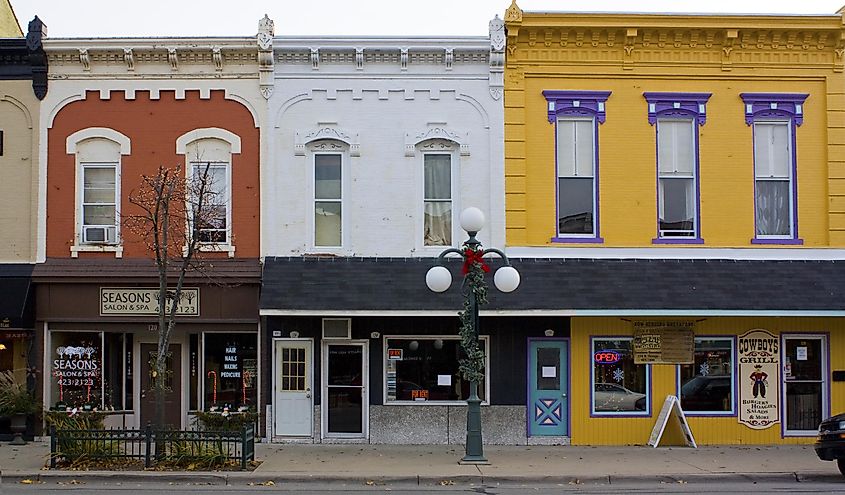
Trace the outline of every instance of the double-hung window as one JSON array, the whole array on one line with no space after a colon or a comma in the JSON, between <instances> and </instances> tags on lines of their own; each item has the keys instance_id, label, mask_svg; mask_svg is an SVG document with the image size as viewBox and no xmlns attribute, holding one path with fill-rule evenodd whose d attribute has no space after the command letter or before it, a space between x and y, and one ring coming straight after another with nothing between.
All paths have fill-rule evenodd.
<instances>
[{"instance_id":1,"label":"double-hung window","mask_svg":"<svg viewBox=\"0 0 845 495\"><path fill-rule=\"evenodd\" d=\"M229 187L229 162L191 162L192 189L201 194L194 198L195 206L193 213L200 242L207 243L228 244L229 240ZM202 203L197 202L201 199Z\"/></svg>"},{"instance_id":2,"label":"double-hung window","mask_svg":"<svg viewBox=\"0 0 845 495\"><path fill-rule=\"evenodd\" d=\"M801 125L803 118L803 103L808 94L763 94L745 93L741 95L745 105L746 123L753 128L755 210L755 235L751 243L799 243L797 224L797 199L795 137L796 127Z\"/></svg>"},{"instance_id":3,"label":"double-hung window","mask_svg":"<svg viewBox=\"0 0 845 495\"><path fill-rule=\"evenodd\" d=\"M648 106L648 122L656 128L657 165L657 236L654 243L702 243L700 222L699 143L699 127L706 122L706 103L711 95L707 93L644 93Z\"/></svg>"},{"instance_id":4,"label":"double-hung window","mask_svg":"<svg viewBox=\"0 0 845 495\"><path fill-rule=\"evenodd\" d=\"M82 173L82 243L103 243L108 244L116 242L117 216L117 177L118 161L92 161L81 163Z\"/></svg>"},{"instance_id":5,"label":"double-hung window","mask_svg":"<svg viewBox=\"0 0 845 495\"><path fill-rule=\"evenodd\" d=\"M314 157L314 244L318 247L340 247L342 243L342 165L343 155L339 153L333 153L315 152Z\"/></svg>"},{"instance_id":6,"label":"double-hung window","mask_svg":"<svg viewBox=\"0 0 845 495\"><path fill-rule=\"evenodd\" d=\"M448 153L423 153L424 181L424 246L452 246L452 155Z\"/></svg>"},{"instance_id":7,"label":"double-hung window","mask_svg":"<svg viewBox=\"0 0 845 495\"><path fill-rule=\"evenodd\" d=\"M555 125L555 140L556 150L555 161L556 225L552 242L603 242L599 236L598 137L598 126L606 121L605 104L611 93L607 91L569 91L547 90L542 92L547 101L548 121Z\"/></svg>"}]
</instances>

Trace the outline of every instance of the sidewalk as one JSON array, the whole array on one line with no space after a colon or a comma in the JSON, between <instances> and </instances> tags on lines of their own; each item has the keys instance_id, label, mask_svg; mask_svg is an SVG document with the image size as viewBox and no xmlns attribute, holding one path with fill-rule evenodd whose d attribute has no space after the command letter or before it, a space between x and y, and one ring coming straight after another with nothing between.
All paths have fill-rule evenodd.
<instances>
[{"instance_id":1,"label":"sidewalk","mask_svg":"<svg viewBox=\"0 0 845 495\"><path fill-rule=\"evenodd\" d=\"M845 483L845 478L839 474L835 463L820 461L811 446L731 446L690 448L676 447L652 447L486 446L484 451L491 464L482 466L462 465L456 463L463 454L463 446L325 445L256 444L256 456L262 463L254 472L155 472L51 471L43 469L49 450L48 443L32 443L21 448L0 444L0 469L5 483L26 479L53 482L70 479L121 482L153 481L163 483L188 483L241 485L271 481L275 483L318 481L368 484L395 483L432 484L600 483L643 481L648 482L704 482L718 479L724 481L818 481Z\"/></svg>"}]
</instances>

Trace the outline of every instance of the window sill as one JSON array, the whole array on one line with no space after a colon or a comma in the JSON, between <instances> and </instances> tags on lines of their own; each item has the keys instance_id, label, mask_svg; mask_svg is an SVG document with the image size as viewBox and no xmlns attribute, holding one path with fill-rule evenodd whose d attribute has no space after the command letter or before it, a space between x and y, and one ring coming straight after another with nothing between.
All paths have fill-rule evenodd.
<instances>
[{"instance_id":1,"label":"window sill","mask_svg":"<svg viewBox=\"0 0 845 495\"><path fill-rule=\"evenodd\" d=\"M383 405L386 406L418 406L422 405L425 406L467 406L467 401L438 401L426 400L424 401L385 401ZM490 406L489 402L483 400L480 405L485 406Z\"/></svg>"},{"instance_id":2,"label":"window sill","mask_svg":"<svg viewBox=\"0 0 845 495\"><path fill-rule=\"evenodd\" d=\"M700 245L704 244L704 240L701 238L652 238L652 244L657 245Z\"/></svg>"},{"instance_id":3,"label":"window sill","mask_svg":"<svg viewBox=\"0 0 845 495\"><path fill-rule=\"evenodd\" d=\"M100 253L107 252L111 252L115 253L115 258L122 258L123 250L123 245L104 245L85 244L81 245L74 245L70 247L71 258L78 258L80 252L96 252Z\"/></svg>"},{"instance_id":4,"label":"window sill","mask_svg":"<svg viewBox=\"0 0 845 495\"><path fill-rule=\"evenodd\" d=\"M213 243L206 244L199 244L197 247L197 251L202 252L226 252L229 258L233 258L235 253L236 249L234 245L219 243L221 244ZM187 247L183 247L183 256L187 254Z\"/></svg>"},{"instance_id":5,"label":"window sill","mask_svg":"<svg viewBox=\"0 0 845 495\"><path fill-rule=\"evenodd\" d=\"M651 417L651 411L645 412L620 412L616 413L610 412L591 412L589 417L596 418L614 418L647 417Z\"/></svg>"},{"instance_id":6,"label":"window sill","mask_svg":"<svg viewBox=\"0 0 845 495\"><path fill-rule=\"evenodd\" d=\"M685 410L684 415L687 417L736 417L738 413L734 412L729 412L725 411L721 412L712 412L702 411L686 412Z\"/></svg>"},{"instance_id":7,"label":"window sill","mask_svg":"<svg viewBox=\"0 0 845 495\"><path fill-rule=\"evenodd\" d=\"M797 238L751 238L751 244L764 245L803 245L803 239Z\"/></svg>"},{"instance_id":8,"label":"window sill","mask_svg":"<svg viewBox=\"0 0 845 495\"><path fill-rule=\"evenodd\" d=\"M563 243L584 244L602 244L604 241L604 239L600 237L551 237L550 242L554 243L558 243L565 244Z\"/></svg>"}]
</instances>

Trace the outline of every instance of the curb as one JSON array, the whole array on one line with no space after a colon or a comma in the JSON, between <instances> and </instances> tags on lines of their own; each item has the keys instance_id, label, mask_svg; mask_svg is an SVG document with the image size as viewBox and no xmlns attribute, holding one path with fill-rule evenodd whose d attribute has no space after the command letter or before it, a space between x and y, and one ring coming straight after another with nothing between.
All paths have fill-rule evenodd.
<instances>
[{"instance_id":1,"label":"curb","mask_svg":"<svg viewBox=\"0 0 845 495\"><path fill-rule=\"evenodd\" d=\"M434 486L457 485L504 485L527 484L585 485L643 484L701 484L715 481L737 483L752 483L817 482L841 484L845 482L845 478L838 474L781 472L773 473L699 473L663 475L657 474L629 475L587 475L583 476L565 475L466 475L440 476L410 474L392 476L331 473L333 474L230 472L196 472L192 473L151 471L40 471L36 472L17 472L3 475L0 484L17 484L27 479L37 483L67 483L73 480L88 483L155 483L227 486L265 483L271 481L276 485L291 483L299 484L318 483L379 486L384 485L415 485Z\"/></svg>"}]
</instances>

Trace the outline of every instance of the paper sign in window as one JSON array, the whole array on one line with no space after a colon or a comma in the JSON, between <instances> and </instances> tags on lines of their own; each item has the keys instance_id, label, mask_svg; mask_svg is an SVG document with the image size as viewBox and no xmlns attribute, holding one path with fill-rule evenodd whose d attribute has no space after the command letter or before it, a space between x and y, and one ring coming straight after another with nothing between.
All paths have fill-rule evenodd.
<instances>
[{"instance_id":1,"label":"paper sign in window","mask_svg":"<svg viewBox=\"0 0 845 495\"><path fill-rule=\"evenodd\" d=\"M796 348L796 360L803 361L807 361L808 359L808 347L804 346L800 346Z\"/></svg>"},{"instance_id":2,"label":"paper sign in window","mask_svg":"<svg viewBox=\"0 0 845 495\"><path fill-rule=\"evenodd\" d=\"M543 379L544 378L555 378L556 376L556 368L553 366L543 366L541 371Z\"/></svg>"},{"instance_id":3,"label":"paper sign in window","mask_svg":"<svg viewBox=\"0 0 845 495\"><path fill-rule=\"evenodd\" d=\"M437 381L437 385L440 386L451 386L452 384L452 376L450 375L438 375Z\"/></svg>"}]
</instances>

